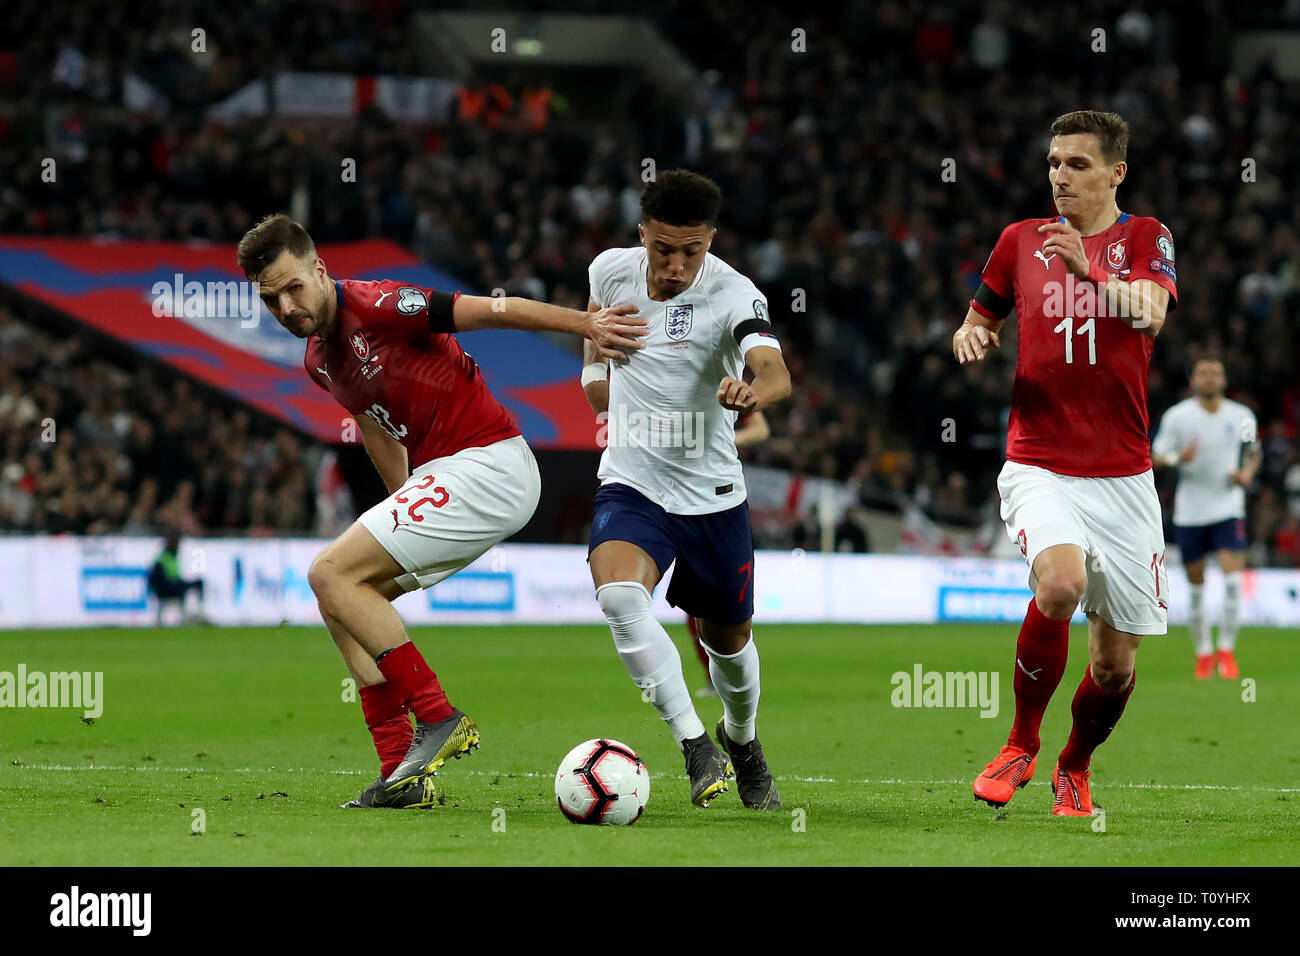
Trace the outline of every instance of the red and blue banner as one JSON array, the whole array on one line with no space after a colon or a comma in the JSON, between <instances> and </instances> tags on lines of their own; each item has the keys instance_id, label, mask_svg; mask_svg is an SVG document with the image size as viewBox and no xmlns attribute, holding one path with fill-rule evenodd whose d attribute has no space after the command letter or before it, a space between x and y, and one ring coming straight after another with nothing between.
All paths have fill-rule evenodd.
<instances>
[{"instance_id":1,"label":"red and blue banner","mask_svg":"<svg viewBox=\"0 0 1300 956\"><path fill-rule=\"evenodd\" d=\"M236 265L232 244L115 241L0 237L0 282L95 329L112 336L325 442L338 443L345 412L307 377L302 364L306 344L283 329L258 301ZM478 363L493 394L506 406L529 441L540 448L595 449L596 426L578 381L582 365L577 350L565 350L539 334L489 329L460 336L463 345ZM367 240L318 248L332 278L389 279L449 291L462 288L453 278L427 265L399 245L385 240Z\"/></svg>"}]
</instances>

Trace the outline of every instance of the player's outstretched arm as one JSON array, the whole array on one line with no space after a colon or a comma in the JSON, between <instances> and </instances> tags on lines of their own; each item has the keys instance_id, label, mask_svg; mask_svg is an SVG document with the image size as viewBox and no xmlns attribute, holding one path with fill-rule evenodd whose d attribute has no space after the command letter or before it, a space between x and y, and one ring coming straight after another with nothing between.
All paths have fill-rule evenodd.
<instances>
[{"instance_id":1,"label":"player's outstretched arm","mask_svg":"<svg viewBox=\"0 0 1300 956\"><path fill-rule=\"evenodd\" d=\"M402 444L382 430L379 424L365 414L355 416L367 452L390 493L394 493L404 485L410 473L407 450Z\"/></svg>"},{"instance_id":2,"label":"player's outstretched arm","mask_svg":"<svg viewBox=\"0 0 1300 956\"><path fill-rule=\"evenodd\" d=\"M998 334L1006 319L994 320L985 317L971 307L968 311L963 323L954 334L952 346L954 355L962 365L984 360L989 349L1001 346Z\"/></svg>"},{"instance_id":3,"label":"player's outstretched arm","mask_svg":"<svg viewBox=\"0 0 1300 956\"><path fill-rule=\"evenodd\" d=\"M726 376L720 383L717 395L719 402L723 407L743 413L755 412L781 401L790 396L792 390L789 373L779 349L766 346L755 346L749 350L745 357L746 364L754 376L752 384Z\"/></svg>"},{"instance_id":4,"label":"player's outstretched arm","mask_svg":"<svg viewBox=\"0 0 1300 956\"><path fill-rule=\"evenodd\" d=\"M626 361L628 351L644 348L644 343L639 340L648 332L648 321L636 316L636 307L629 305L621 305L590 312L569 309L520 297L493 297L460 295L455 301L453 315L456 332L465 332L488 328L511 329L526 331L556 331L579 335L595 343L599 358Z\"/></svg>"},{"instance_id":5,"label":"player's outstretched arm","mask_svg":"<svg viewBox=\"0 0 1300 956\"><path fill-rule=\"evenodd\" d=\"M597 357L595 344L588 340L583 343L583 362L582 383L585 395L592 409L596 414L607 413L609 405L609 369L608 362Z\"/></svg>"}]
</instances>

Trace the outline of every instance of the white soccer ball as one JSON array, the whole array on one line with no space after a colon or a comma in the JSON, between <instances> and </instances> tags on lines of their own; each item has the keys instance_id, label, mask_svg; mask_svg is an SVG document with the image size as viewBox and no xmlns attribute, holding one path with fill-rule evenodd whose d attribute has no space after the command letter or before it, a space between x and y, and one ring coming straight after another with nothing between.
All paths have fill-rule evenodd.
<instances>
[{"instance_id":1,"label":"white soccer ball","mask_svg":"<svg viewBox=\"0 0 1300 956\"><path fill-rule=\"evenodd\" d=\"M633 749L618 741L601 738L586 741L571 750L562 760L555 778L555 791L559 808L566 818L575 823L610 825L630 825L640 817L648 801L650 790L650 780L647 768Z\"/></svg>"}]
</instances>

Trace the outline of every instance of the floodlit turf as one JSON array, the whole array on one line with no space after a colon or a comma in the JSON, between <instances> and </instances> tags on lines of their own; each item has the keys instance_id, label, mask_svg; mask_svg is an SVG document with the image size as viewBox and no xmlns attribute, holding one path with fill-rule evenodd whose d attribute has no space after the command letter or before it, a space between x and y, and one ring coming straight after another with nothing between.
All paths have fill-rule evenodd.
<instances>
[{"instance_id":1,"label":"floodlit turf","mask_svg":"<svg viewBox=\"0 0 1300 956\"><path fill-rule=\"evenodd\" d=\"M1001 812L973 800L969 782L1005 739L1013 707L1010 664L1015 626L769 626L758 630L764 680L759 732L783 795L779 812L743 811L734 788L703 811L690 806L681 758L665 729L628 679L603 627L422 628L413 635L458 705L473 716L483 732L483 749L441 771L447 804L428 811L338 810L373 779L377 767L358 704L342 701L344 671L324 628L59 631L0 633L0 671L104 671L106 705L93 726L71 710L0 709L0 865L882 864L1016 864L1187 865L1295 864L1300 843L1300 765L1294 716L1300 711L1300 648L1295 631L1246 629L1238 642L1243 676L1255 679L1256 702L1244 702L1241 682L1194 682L1187 631L1146 641L1139 655L1139 687L1114 735L1094 761L1094 798L1106 810L1105 821L1051 817L1049 771L1069 731L1069 701L1085 664L1086 632L1075 627L1067 675L1045 719L1043 757L1036 779ZM561 818L551 790L556 761L577 742L595 736L617 737L639 750L653 774L653 792L643 819L631 828L578 827ZM902 709L891 706L891 675L918 665L936 671L1000 670L1000 714L985 720L973 709ZM681 628L674 628L693 687L702 676ZM721 708L713 698L697 708L710 732ZM205 817L206 833L192 836L196 809Z\"/></svg>"}]
</instances>

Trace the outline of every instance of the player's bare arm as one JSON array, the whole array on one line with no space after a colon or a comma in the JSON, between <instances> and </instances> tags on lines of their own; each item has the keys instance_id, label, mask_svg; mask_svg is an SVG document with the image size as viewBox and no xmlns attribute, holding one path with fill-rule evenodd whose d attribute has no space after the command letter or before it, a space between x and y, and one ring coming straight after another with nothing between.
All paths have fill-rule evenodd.
<instances>
[{"instance_id":1,"label":"player's bare arm","mask_svg":"<svg viewBox=\"0 0 1300 956\"><path fill-rule=\"evenodd\" d=\"M1056 221L1042 225L1037 229L1044 237L1042 252L1045 257L1059 256L1077 279L1097 282L1099 296L1105 296L1108 303L1108 311L1142 334L1155 338L1159 333L1165 321L1170 293L1151 280L1142 278L1129 283L1110 275L1090 262L1084 250L1081 233L1069 223Z\"/></svg>"},{"instance_id":2,"label":"player's bare arm","mask_svg":"<svg viewBox=\"0 0 1300 956\"><path fill-rule=\"evenodd\" d=\"M755 412L785 399L792 393L790 378L780 350L766 346L756 346L746 354L746 364L755 376L751 385L728 376L722 379L717 394L719 402L723 407L743 413Z\"/></svg>"},{"instance_id":3,"label":"player's bare arm","mask_svg":"<svg viewBox=\"0 0 1300 956\"><path fill-rule=\"evenodd\" d=\"M1248 487L1258 471L1263 459L1263 449L1260 444L1255 443L1248 446L1243 454L1242 466L1230 476L1230 482L1243 488Z\"/></svg>"},{"instance_id":4,"label":"player's bare arm","mask_svg":"<svg viewBox=\"0 0 1300 956\"><path fill-rule=\"evenodd\" d=\"M406 481L410 474L407 450L401 443L384 432L382 428L368 416L363 414L355 416L367 452L385 484L390 494L400 489Z\"/></svg>"},{"instance_id":5,"label":"player's bare arm","mask_svg":"<svg viewBox=\"0 0 1300 956\"><path fill-rule=\"evenodd\" d=\"M737 448L746 447L762 443L770 436L771 432L769 424L760 410L751 414L742 426L736 430L735 441Z\"/></svg>"},{"instance_id":6,"label":"player's bare arm","mask_svg":"<svg viewBox=\"0 0 1300 956\"><path fill-rule=\"evenodd\" d=\"M594 343L599 358L626 361L628 351L641 349L645 344L639 340L648 332L648 321L635 316L635 306L619 305L591 312L578 311L520 297L460 296L455 302L453 315L456 331L463 332L492 328L531 331L557 331L579 335Z\"/></svg>"},{"instance_id":7,"label":"player's bare arm","mask_svg":"<svg viewBox=\"0 0 1300 956\"><path fill-rule=\"evenodd\" d=\"M1197 439L1193 438L1179 451L1161 455L1153 455L1152 460L1157 467L1175 467L1181 464L1189 462L1194 459L1197 451Z\"/></svg>"},{"instance_id":8,"label":"player's bare arm","mask_svg":"<svg viewBox=\"0 0 1300 956\"><path fill-rule=\"evenodd\" d=\"M1005 320L991 320L981 315L972 307L968 311L963 323L954 334L952 345L954 355L962 365L983 361L989 349L1001 346L998 334Z\"/></svg>"},{"instance_id":9,"label":"player's bare arm","mask_svg":"<svg viewBox=\"0 0 1300 956\"><path fill-rule=\"evenodd\" d=\"M597 414L608 412L609 400L609 369L608 360L599 357L597 347L590 339L583 342L583 370L581 379L585 395L593 411ZM589 299L588 313L600 312L600 308L593 299Z\"/></svg>"}]
</instances>

